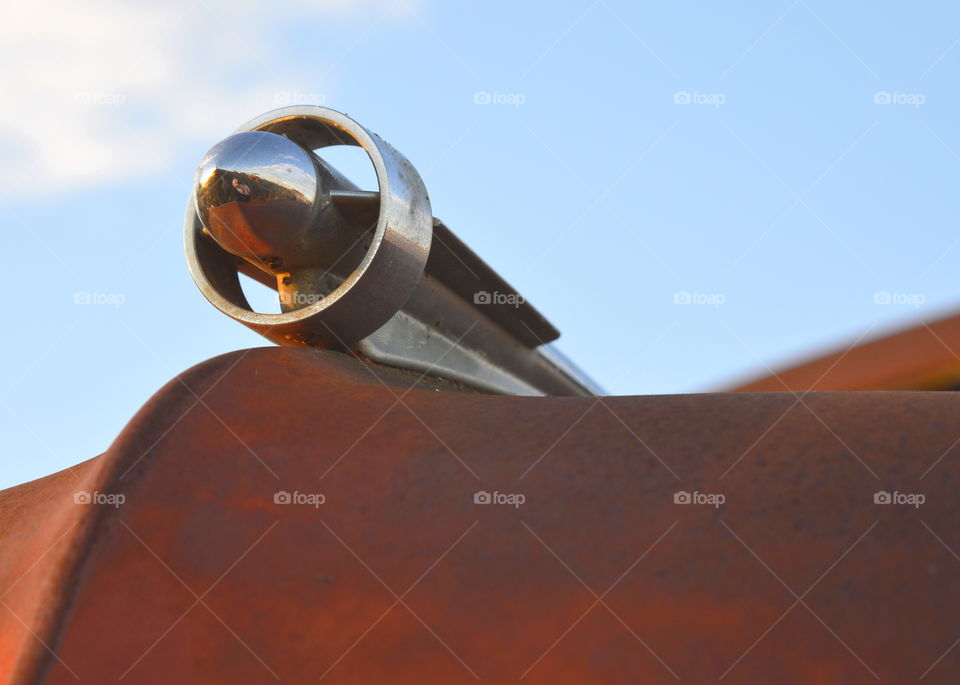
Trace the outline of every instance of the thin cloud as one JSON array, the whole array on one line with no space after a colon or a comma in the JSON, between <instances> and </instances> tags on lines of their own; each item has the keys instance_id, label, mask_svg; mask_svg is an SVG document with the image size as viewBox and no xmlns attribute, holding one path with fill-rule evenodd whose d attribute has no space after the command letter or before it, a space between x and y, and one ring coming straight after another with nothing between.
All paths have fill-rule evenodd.
<instances>
[{"instance_id":1,"label":"thin cloud","mask_svg":"<svg viewBox=\"0 0 960 685\"><path fill-rule=\"evenodd\" d=\"M329 65L297 61L292 65L277 56L284 38L270 4L176 0L158 5L109 0L14 3L4 10L0 28L0 192L9 199L130 179L165 169L182 145L213 140L246 119L283 104L322 103L332 97L327 90L336 85L334 74L317 84L317 78ZM384 17L404 22L409 4L380 0L307 0L289 5L283 13L284 22L317 22L318 39L331 28L323 21L371 21Z\"/></svg>"}]
</instances>

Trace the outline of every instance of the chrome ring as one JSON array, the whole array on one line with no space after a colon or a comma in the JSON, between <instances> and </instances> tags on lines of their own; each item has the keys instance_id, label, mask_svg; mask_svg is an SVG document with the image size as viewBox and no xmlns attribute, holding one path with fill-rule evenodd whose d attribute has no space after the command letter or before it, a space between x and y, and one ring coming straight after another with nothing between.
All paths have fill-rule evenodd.
<instances>
[{"instance_id":1,"label":"chrome ring","mask_svg":"<svg viewBox=\"0 0 960 685\"><path fill-rule=\"evenodd\" d=\"M235 259L205 235L192 198L188 205L185 222L185 252L191 276L205 297L222 312L277 343L336 346L350 345L376 331L402 307L422 277L432 238L432 212L424 183L413 165L388 143L347 116L334 110L315 106L293 106L274 110L249 121L234 132L266 131L283 135L310 150L341 144L358 145L366 151L374 167L379 186L380 214L369 249L353 272L325 298L299 309L279 314L254 312L242 292Z\"/></svg>"}]
</instances>

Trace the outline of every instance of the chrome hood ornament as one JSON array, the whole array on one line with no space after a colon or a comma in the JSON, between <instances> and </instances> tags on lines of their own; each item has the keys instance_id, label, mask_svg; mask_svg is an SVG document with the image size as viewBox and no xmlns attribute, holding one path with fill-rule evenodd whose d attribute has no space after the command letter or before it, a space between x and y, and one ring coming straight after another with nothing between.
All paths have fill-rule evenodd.
<instances>
[{"instance_id":1,"label":"chrome hood ornament","mask_svg":"<svg viewBox=\"0 0 960 685\"><path fill-rule=\"evenodd\" d=\"M200 162L185 220L185 250L190 272L204 296L219 310L278 344L317 346L357 353L377 361L451 379L490 392L526 395L593 395L599 388L548 345L560 333L433 215L425 185L413 165L388 143L342 113L322 107L296 106L275 110L251 120L213 147ZM379 191L363 191L312 151L343 144L363 147L374 167ZM240 272L279 291L281 313L255 313L240 288Z\"/></svg>"}]
</instances>

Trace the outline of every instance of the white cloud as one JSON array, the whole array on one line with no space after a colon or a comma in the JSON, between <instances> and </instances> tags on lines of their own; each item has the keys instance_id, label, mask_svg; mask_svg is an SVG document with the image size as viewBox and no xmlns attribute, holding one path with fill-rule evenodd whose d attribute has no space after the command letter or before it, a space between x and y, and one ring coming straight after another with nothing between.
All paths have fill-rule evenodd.
<instances>
[{"instance_id":1,"label":"white cloud","mask_svg":"<svg viewBox=\"0 0 960 685\"><path fill-rule=\"evenodd\" d=\"M281 38L273 21L281 11L285 20L320 20L400 18L416 2L396 3L391 0L301 0L278 9L276 3L174 0L163 3L135 3L124 0L53 0L49 2L7 3L0 27L0 195L23 196L114 181L164 169L180 144L199 141L212 143L246 119L288 102L323 100L335 107L331 94L320 90L335 87L335 70L320 83L316 81L329 64L282 64L271 52ZM331 27L318 22L318 30Z\"/></svg>"}]
</instances>

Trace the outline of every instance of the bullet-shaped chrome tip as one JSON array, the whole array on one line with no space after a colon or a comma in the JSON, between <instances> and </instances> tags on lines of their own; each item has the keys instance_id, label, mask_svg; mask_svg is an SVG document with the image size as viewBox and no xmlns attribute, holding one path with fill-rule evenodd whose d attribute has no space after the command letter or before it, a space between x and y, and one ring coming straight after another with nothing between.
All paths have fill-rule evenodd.
<instances>
[{"instance_id":1,"label":"bullet-shaped chrome tip","mask_svg":"<svg viewBox=\"0 0 960 685\"><path fill-rule=\"evenodd\" d=\"M209 234L227 251L262 264L274 272L283 270L284 255L294 254L303 244L317 211L318 175L311 153L283 136L268 132L251 131L234 134L216 144L202 159L196 173L194 192L197 214Z\"/></svg>"}]
</instances>

